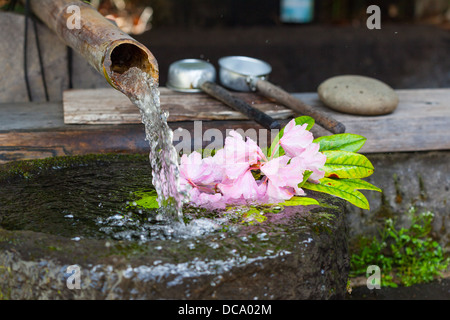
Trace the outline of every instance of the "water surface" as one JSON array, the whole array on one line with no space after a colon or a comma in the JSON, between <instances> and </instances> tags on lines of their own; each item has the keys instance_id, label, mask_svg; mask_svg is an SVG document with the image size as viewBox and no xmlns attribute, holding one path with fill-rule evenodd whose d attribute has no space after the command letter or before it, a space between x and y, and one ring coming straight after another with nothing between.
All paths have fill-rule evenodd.
<instances>
[{"instance_id":1,"label":"water surface","mask_svg":"<svg viewBox=\"0 0 450 320\"><path fill-rule=\"evenodd\" d=\"M192 237L217 230L218 224L203 219L185 224L166 217L166 208L150 209L135 205L142 193L151 194L156 192L152 184L152 177L149 171L149 164L145 157L125 156L110 156L101 160L83 161L67 166L54 165L50 168L41 172L26 172L26 178L16 175L6 181L1 181L0 198L0 227L10 230L26 230L63 236L77 240L85 238L147 241L174 238Z\"/></svg>"}]
</instances>

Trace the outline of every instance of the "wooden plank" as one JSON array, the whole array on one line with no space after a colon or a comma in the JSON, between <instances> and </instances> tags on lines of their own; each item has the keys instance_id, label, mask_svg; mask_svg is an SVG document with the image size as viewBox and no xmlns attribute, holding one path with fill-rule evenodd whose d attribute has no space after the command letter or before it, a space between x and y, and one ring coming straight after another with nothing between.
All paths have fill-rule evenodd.
<instances>
[{"instance_id":1,"label":"wooden plank","mask_svg":"<svg viewBox=\"0 0 450 320\"><path fill-rule=\"evenodd\" d=\"M304 102L329 113L339 121L345 124L347 132L366 136L368 140L361 152L382 152L436 150L450 149L450 89L421 89L419 90L397 90L400 101L398 108L391 114L379 116L360 116L345 114L331 110L323 105L316 93L293 94ZM111 89L97 90L66 91L64 105L66 123L136 123L140 122L139 114L135 107L121 94ZM202 93L194 94L181 94L161 87L161 99L162 107L170 112L169 121L202 120L235 120L246 119L241 114L231 110L226 110L226 106ZM280 119L286 119L294 116L289 111L254 93L235 93L246 101ZM314 134L319 136L331 134L317 125ZM77 98L79 102L74 103Z\"/></svg>"},{"instance_id":2,"label":"wooden plank","mask_svg":"<svg viewBox=\"0 0 450 320\"><path fill-rule=\"evenodd\" d=\"M397 90L400 102L395 112L387 115L377 116L358 116L340 113L329 109L324 106L315 94L295 94L302 100L320 109L328 112L346 126L346 132L358 134L366 137L367 141L361 152L369 153L384 152L420 151L431 150L450 150L450 89L420 89L418 90ZM321 132L321 135L328 135L328 132Z\"/></svg>"},{"instance_id":3,"label":"wooden plank","mask_svg":"<svg viewBox=\"0 0 450 320\"><path fill-rule=\"evenodd\" d=\"M126 125L65 125L59 128L46 128L31 130L18 130L0 131L0 164L14 160L21 160L41 158L52 156L75 155L82 155L96 153L149 153L149 144L145 139L145 131L143 124L128 124ZM236 130L241 129L245 131L249 129L266 130L252 121L203 121L198 125L192 121L185 122L173 122L169 124L173 131L182 128L188 132L192 150L210 145L210 140L202 139L199 146L194 139L198 135L202 137L208 129L219 129L224 140L228 130ZM181 139L173 140L175 145L183 140Z\"/></svg>"},{"instance_id":4,"label":"wooden plank","mask_svg":"<svg viewBox=\"0 0 450 320\"><path fill-rule=\"evenodd\" d=\"M64 112L64 122L67 124L127 124L140 123L140 115L139 111L128 99L128 98L116 90L107 88L108 89L74 90L65 91L63 96ZM179 93L162 87L160 90L161 107L169 112L169 122L196 120L247 120L246 116L232 109L221 102L203 93ZM293 116L293 112L285 107L278 105L259 95L252 93L236 93L236 95L248 103L265 112L270 115L275 119L286 119Z\"/></svg>"},{"instance_id":5,"label":"wooden plank","mask_svg":"<svg viewBox=\"0 0 450 320\"><path fill-rule=\"evenodd\" d=\"M32 103L26 102L27 103L20 102L22 103L16 103L0 104L0 130L4 131L8 130L21 129L23 130L28 129L53 128L57 128L64 125L63 118L63 109L61 103L55 102L36 102Z\"/></svg>"},{"instance_id":6,"label":"wooden plank","mask_svg":"<svg viewBox=\"0 0 450 320\"><path fill-rule=\"evenodd\" d=\"M62 104L28 104L0 105L0 163L12 160L63 155L112 152L125 153L148 153L148 144L144 139L144 129L142 124L114 125L65 125L62 120ZM450 150L450 89L424 89L422 90L398 90L401 102L397 110L389 115L364 117L343 114L326 109L318 99L316 94L295 94L306 102L329 112L346 125L347 132L364 135L368 139L361 152L368 153L444 150ZM245 131L250 129L265 130L253 121L222 121L217 120L196 122L192 121L170 122L170 127L174 130L181 128L190 133L189 139L193 149L198 148L200 143L203 147L209 146L210 140L195 141L199 128L201 138L208 129L218 129L222 134L222 140L226 135L226 131L232 129L241 129ZM315 137L331 134L318 126L314 126L312 131ZM288 120L281 121L284 125Z\"/></svg>"},{"instance_id":7,"label":"wooden plank","mask_svg":"<svg viewBox=\"0 0 450 320\"><path fill-rule=\"evenodd\" d=\"M148 142L144 141L145 133L142 125L104 126L90 126L66 126L59 128L55 128L35 130L15 130L0 132L0 164L6 162L13 160L20 160L40 158L44 158L50 156L79 155L95 153L135 153L148 152Z\"/></svg>"}]
</instances>

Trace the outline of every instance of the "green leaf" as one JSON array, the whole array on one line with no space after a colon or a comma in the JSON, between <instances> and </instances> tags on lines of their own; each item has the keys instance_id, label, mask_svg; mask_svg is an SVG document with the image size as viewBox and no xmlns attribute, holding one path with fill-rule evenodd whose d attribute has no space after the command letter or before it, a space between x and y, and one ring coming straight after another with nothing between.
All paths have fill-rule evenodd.
<instances>
[{"instance_id":1,"label":"green leaf","mask_svg":"<svg viewBox=\"0 0 450 320\"><path fill-rule=\"evenodd\" d=\"M314 125L315 124L315 120L311 117L307 116L301 116L296 118L295 119L295 124L300 126L306 123L307 125L308 123L306 130L311 130L311 129Z\"/></svg>"},{"instance_id":2,"label":"green leaf","mask_svg":"<svg viewBox=\"0 0 450 320\"><path fill-rule=\"evenodd\" d=\"M343 184L347 185L349 187L354 189L355 190L369 190L381 192L383 191L379 188L375 186L364 180L358 179L340 179L339 181Z\"/></svg>"},{"instance_id":3,"label":"green leaf","mask_svg":"<svg viewBox=\"0 0 450 320\"><path fill-rule=\"evenodd\" d=\"M312 142L316 143L320 143L320 147L319 151L330 151L339 150L343 151L356 152L360 150L365 143L367 139L365 137L355 134L346 133L342 134L335 134L335 135L319 137Z\"/></svg>"},{"instance_id":4,"label":"green leaf","mask_svg":"<svg viewBox=\"0 0 450 320\"><path fill-rule=\"evenodd\" d=\"M304 187L302 188L329 194L343 199L347 201L360 208L369 210L370 208L368 201L363 194L356 190L352 187L346 184L341 182L341 180L332 179L326 178L322 178L318 184L307 182L302 186Z\"/></svg>"},{"instance_id":5,"label":"green leaf","mask_svg":"<svg viewBox=\"0 0 450 320\"><path fill-rule=\"evenodd\" d=\"M313 172L314 171L306 170L305 170L303 174L303 180L298 186L300 189L312 174Z\"/></svg>"},{"instance_id":6,"label":"green leaf","mask_svg":"<svg viewBox=\"0 0 450 320\"><path fill-rule=\"evenodd\" d=\"M287 200L284 202L279 204L282 206L297 206L304 205L302 206L313 205L319 205L319 203L316 199L300 196L295 196L290 199L291 200Z\"/></svg>"},{"instance_id":7,"label":"green leaf","mask_svg":"<svg viewBox=\"0 0 450 320\"><path fill-rule=\"evenodd\" d=\"M268 151L269 158L270 157L272 156L274 150L277 149L274 154L274 158L281 156L285 154L285 152L278 143L279 141L282 137L284 133L284 128L282 128L274 139ZM298 125L308 124L306 130L310 130L314 125L315 124L315 120L311 117L307 116L303 116L295 118L295 124Z\"/></svg>"},{"instance_id":8,"label":"green leaf","mask_svg":"<svg viewBox=\"0 0 450 320\"><path fill-rule=\"evenodd\" d=\"M369 176L373 174L374 168L372 164L364 155L352 152L344 151L324 151L323 154L328 158L323 168L325 172L325 177L329 177L333 178L344 179L348 178L351 179L360 178L364 178Z\"/></svg>"}]
</instances>

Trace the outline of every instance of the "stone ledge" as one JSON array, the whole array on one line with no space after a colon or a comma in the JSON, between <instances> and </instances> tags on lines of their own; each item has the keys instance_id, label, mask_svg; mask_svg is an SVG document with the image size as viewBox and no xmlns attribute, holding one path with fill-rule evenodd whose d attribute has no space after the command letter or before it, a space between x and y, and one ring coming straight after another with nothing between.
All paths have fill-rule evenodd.
<instances>
[{"instance_id":1,"label":"stone ledge","mask_svg":"<svg viewBox=\"0 0 450 320\"><path fill-rule=\"evenodd\" d=\"M450 185L450 151L437 151L433 152L389 153L367 155L375 168L374 174L365 180L382 189L383 193L362 191L369 200L371 211L366 211L349 205L347 218L350 229L350 239L357 240L358 236L371 236L378 235L378 230L384 227L385 220L389 218L398 219L398 227L409 227L410 219L407 214L412 207L419 213L430 211L435 214L432 233L433 238L437 239L446 252L450 253L450 221L449 217Z\"/></svg>"}]
</instances>

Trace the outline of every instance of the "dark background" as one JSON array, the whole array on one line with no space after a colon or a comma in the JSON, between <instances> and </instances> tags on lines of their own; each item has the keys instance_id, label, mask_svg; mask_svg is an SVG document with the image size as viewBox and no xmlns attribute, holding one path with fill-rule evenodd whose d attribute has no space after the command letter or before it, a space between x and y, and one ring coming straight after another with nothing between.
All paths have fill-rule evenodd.
<instances>
[{"instance_id":1,"label":"dark background","mask_svg":"<svg viewBox=\"0 0 450 320\"><path fill-rule=\"evenodd\" d=\"M347 0L315 0L314 20L308 24L285 23L280 22L280 1L274 0L150 0L141 2L154 8L151 31L134 36L151 50L159 61L161 85L166 83L168 66L175 60L187 58L200 58L208 60L217 66L217 59L227 55L245 55L265 60L273 66L271 81L292 92L314 92L320 83L329 77L342 74L358 74L377 78L396 88L450 87L450 44L449 25L445 17L445 10L434 1L423 0L421 8L412 0L383 1ZM381 30L370 30L366 27L367 7L374 4L381 8Z\"/></svg>"},{"instance_id":2,"label":"dark background","mask_svg":"<svg viewBox=\"0 0 450 320\"><path fill-rule=\"evenodd\" d=\"M280 17L281 0L127 0L129 7L138 7L149 6L154 9L152 24L154 28L171 26L189 28L195 27L199 28L249 26L263 25L268 26L276 26L281 24ZM314 5L314 23L325 24L333 23L344 24L357 20L366 20L366 10L369 5L378 5L382 12L383 21L391 21L395 22L406 21L413 21L415 17L415 0L315 0ZM432 1L424 0L430 3L425 16L430 15L439 10ZM101 6L105 11L114 8L110 0L103 0Z\"/></svg>"},{"instance_id":3,"label":"dark background","mask_svg":"<svg viewBox=\"0 0 450 320\"><path fill-rule=\"evenodd\" d=\"M90 0L102 14L137 20L145 7L151 7L154 12L146 32L131 35L150 49L158 61L160 72L160 86L166 85L169 65L174 61L187 58L202 58L217 66L218 58L229 55L243 55L262 59L272 65L271 81L291 92L315 92L321 82L332 76L346 74L364 75L382 80L396 89L417 88L437 88L450 87L450 0L314 0L314 15L311 23L283 23L280 18L281 0L125 0L123 9L117 6L124 0ZM366 12L368 5L378 5L381 10L381 30L369 30L365 24L369 16ZM74 86L82 88L89 81L81 81ZM9 0L0 0L0 5L7 6ZM102 79L101 84L106 85Z\"/></svg>"}]
</instances>

